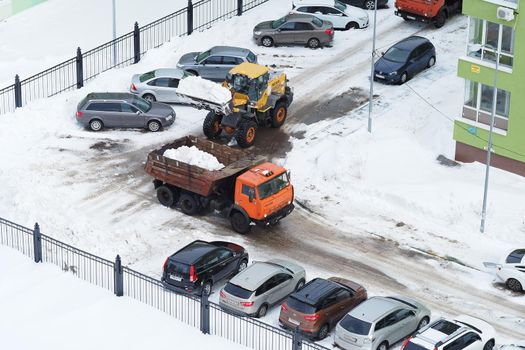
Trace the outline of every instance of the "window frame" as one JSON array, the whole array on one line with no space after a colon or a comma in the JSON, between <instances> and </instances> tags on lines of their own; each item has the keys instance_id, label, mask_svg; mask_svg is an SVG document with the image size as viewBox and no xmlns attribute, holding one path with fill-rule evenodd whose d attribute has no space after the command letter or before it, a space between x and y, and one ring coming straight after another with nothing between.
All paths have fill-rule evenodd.
<instances>
[{"instance_id":1,"label":"window frame","mask_svg":"<svg viewBox=\"0 0 525 350\"><path fill-rule=\"evenodd\" d=\"M466 79L465 82L465 91L464 96L463 109L467 109L475 112L475 119L463 117L467 119L472 120L478 123L490 126L490 121L485 123L482 119L487 115L491 116L493 105L492 107L493 99L493 91L491 94L491 110L487 111L481 108L483 87L487 87L489 89L493 89L493 87L474 81ZM498 88L496 92L498 96L496 100L496 108L494 118L494 127L500 130L507 132L508 130L508 125L510 118L510 112L511 92L503 89ZM497 103L498 102L500 93L504 93L504 108L506 112L506 115L499 114ZM506 126L506 128L499 127L498 120ZM477 89L471 98L470 91L476 90ZM475 99L475 106L472 106L473 99Z\"/></svg>"},{"instance_id":2,"label":"window frame","mask_svg":"<svg viewBox=\"0 0 525 350\"><path fill-rule=\"evenodd\" d=\"M495 64L496 62L496 58L499 54L499 65L512 69L513 67L515 55L515 41L516 37L514 28L511 26L506 26L502 24L491 22L487 20L469 16L469 19L467 33L468 33L467 40L467 56L478 59L484 62ZM496 50L485 46L480 49L481 52L478 56L477 52L471 52L468 46L472 44L487 45L487 28L490 23L498 26L497 47L495 47ZM503 27L507 27L511 29L511 53L502 51L503 37ZM471 29L473 25L477 25L476 22L481 22L481 38L480 43L477 43L471 35ZM509 64L502 62L503 56L510 60L511 64ZM486 58L486 53L488 53L494 57L494 59ZM490 44L488 45L495 46Z\"/></svg>"}]
</instances>

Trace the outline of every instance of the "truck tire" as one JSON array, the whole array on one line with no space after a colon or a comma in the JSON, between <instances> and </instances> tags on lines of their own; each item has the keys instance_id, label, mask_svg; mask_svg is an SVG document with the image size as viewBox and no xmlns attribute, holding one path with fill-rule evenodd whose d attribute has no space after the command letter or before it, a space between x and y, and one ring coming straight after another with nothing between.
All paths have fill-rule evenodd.
<instances>
[{"instance_id":1,"label":"truck tire","mask_svg":"<svg viewBox=\"0 0 525 350\"><path fill-rule=\"evenodd\" d=\"M436 16L434 22L434 26L437 28L439 28L443 27L446 21L447 16L445 11L442 9L441 9Z\"/></svg>"},{"instance_id":2,"label":"truck tire","mask_svg":"<svg viewBox=\"0 0 525 350\"><path fill-rule=\"evenodd\" d=\"M162 205L167 207L172 208L176 205L178 197L178 195L177 190L164 185L157 187L157 198Z\"/></svg>"},{"instance_id":3,"label":"truck tire","mask_svg":"<svg viewBox=\"0 0 525 350\"><path fill-rule=\"evenodd\" d=\"M192 216L197 214L200 210L200 206L198 201L194 195L186 193L182 193L180 197L179 205L181 210L184 214Z\"/></svg>"},{"instance_id":4,"label":"truck tire","mask_svg":"<svg viewBox=\"0 0 525 350\"><path fill-rule=\"evenodd\" d=\"M257 125L254 121L250 120L246 120L241 123L237 132L236 136L236 140L238 144L241 148L247 148L253 145L255 141L257 133Z\"/></svg>"},{"instance_id":5,"label":"truck tire","mask_svg":"<svg viewBox=\"0 0 525 350\"><path fill-rule=\"evenodd\" d=\"M249 219L239 211L235 211L231 214L230 219L231 225L234 231L235 231L241 234L245 234L249 232L251 228Z\"/></svg>"},{"instance_id":6,"label":"truck tire","mask_svg":"<svg viewBox=\"0 0 525 350\"><path fill-rule=\"evenodd\" d=\"M222 130L221 125L220 127L222 116L219 115L213 112L209 112L206 117L203 123L203 132L205 136L209 139L213 139L217 137L221 134Z\"/></svg>"},{"instance_id":7,"label":"truck tire","mask_svg":"<svg viewBox=\"0 0 525 350\"><path fill-rule=\"evenodd\" d=\"M285 102L283 101L279 101L275 106L272 111L272 115L271 124L273 128L277 128L281 127L284 123L287 115L287 107Z\"/></svg>"}]
</instances>

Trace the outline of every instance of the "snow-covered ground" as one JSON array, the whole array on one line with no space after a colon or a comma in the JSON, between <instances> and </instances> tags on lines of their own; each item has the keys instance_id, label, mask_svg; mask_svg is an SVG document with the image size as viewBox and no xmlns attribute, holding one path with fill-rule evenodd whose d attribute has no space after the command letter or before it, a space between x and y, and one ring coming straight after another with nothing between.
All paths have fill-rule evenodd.
<instances>
[{"instance_id":1,"label":"snow-covered ground","mask_svg":"<svg viewBox=\"0 0 525 350\"><path fill-rule=\"evenodd\" d=\"M439 30L405 22L392 14L392 8L378 12L378 50L383 51L401 38L415 33L428 37L437 46L437 65L402 86L375 85L374 122L372 135L366 133L366 108L334 119L327 116L310 121L311 112L326 101L350 89L367 91L372 30L337 31L333 48L314 50L298 47L260 48L251 41L250 33L256 23L286 14L290 8L289 1L273 0L239 17L217 25L209 31L174 40L161 48L147 53L139 64L105 73L82 89L32 103L0 119L0 143L3 165L0 169L0 213L8 219L29 226L38 220L44 233L110 259L119 253L125 264L157 277L165 257L194 239L216 239L231 240L247 247L253 260L273 257L294 258L284 251L264 248L268 237L241 237L230 230L227 223L208 217L190 217L158 205L150 178L143 172L143 165L150 150L176 138L189 134L202 135L202 122L206 112L175 105L177 119L174 125L159 134L133 130L106 130L99 133L88 132L75 123L74 115L78 101L90 91L127 91L131 75L162 67L174 67L180 56L186 52L204 50L214 45L234 45L249 48L259 55L259 62L287 72L296 95L284 129L292 136L292 150L280 161L291 170L297 199L314 212L295 221L318 220L328 227L332 225L349 237L376 235L443 256L449 255L477 268L483 260L495 261L509 248L524 242L525 183L522 177L492 169L486 235L477 233L484 168L477 163L455 168L445 168L434 161L440 153L453 158L452 118L460 113L463 95L463 81L456 77L457 58L464 53L466 18L456 17ZM447 309L436 314L451 313L455 305L469 305L464 296L438 294L437 286L417 286L405 276L389 276L403 282L409 289L435 295L434 307ZM454 277L484 292L494 289L487 274L467 269L455 273ZM304 264L309 278L347 273L342 269L321 268L312 261ZM364 281L371 295L390 293L374 276ZM493 294L518 308L523 306L523 299L497 290ZM450 275L440 275L444 267L431 260L426 263L443 280ZM275 325L277 308L269 313L265 320ZM522 320L517 318L515 332L523 332ZM281 227L301 215L299 208ZM372 256L361 260L374 266ZM494 312L497 320L508 316ZM337 252L325 251L327 257ZM301 232L299 224L293 231ZM341 241L334 234L333 241Z\"/></svg>"},{"instance_id":2,"label":"snow-covered ground","mask_svg":"<svg viewBox=\"0 0 525 350\"><path fill-rule=\"evenodd\" d=\"M0 348L16 350L36 349L47 350L137 349L163 349L174 348L191 348L223 350L241 350L246 348L217 336L205 335L198 329L185 324L160 311L127 297L117 297L111 292L92 285L64 272L54 265L48 264L38 264L14 250L0 245L0 336Z\"/></svg>"}]
</instances>

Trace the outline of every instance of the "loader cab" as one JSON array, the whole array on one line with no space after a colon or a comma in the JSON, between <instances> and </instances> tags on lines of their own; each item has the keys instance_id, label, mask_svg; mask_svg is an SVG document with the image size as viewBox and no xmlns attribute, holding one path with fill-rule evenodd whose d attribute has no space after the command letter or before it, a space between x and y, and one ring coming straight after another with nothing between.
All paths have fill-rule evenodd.
<instances>
[{"instance_id":1,"label":"loader cab","mask_svg":"<svg viewBox=\"0 0 525 350\"><path fill-rule=\"evenodd\" d=\"M228 74L225 82L228 88L234 92L234 106L239 106L248 104L255 108L258 108L261 100L266 92L270 75L267 67L249 63L243 63L231 69Z\"/></svg>"},{"instance_id":2,"label":"loader cab","mask_svg":"<svg viewBox=\"0 0 525 350\"><path fill-rule=\"evenodd\" d=\"M263 221L281 209L293 202L293 187L290 182L289 173L283 168L271 163L264 163L245 172L237 178L235 190L235 203L243 209L252 220L257 221Z\"/></svg>"}]
</instances>

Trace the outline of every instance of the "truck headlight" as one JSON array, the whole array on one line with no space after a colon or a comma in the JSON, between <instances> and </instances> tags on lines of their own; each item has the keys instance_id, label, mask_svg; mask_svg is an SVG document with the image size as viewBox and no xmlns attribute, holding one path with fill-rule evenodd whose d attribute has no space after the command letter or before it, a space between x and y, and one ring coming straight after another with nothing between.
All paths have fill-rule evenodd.
<instances>
[{"instance_id":1,"label":"truck headlight","mask_svg":"<svg viewBox=\"0 0 525 350\"><path fill-rule=\"evenodd\" d=\"M263 33L260 31L254 31L253 34L256 35L260 35Z\"/></svg>"}]
</instances>

